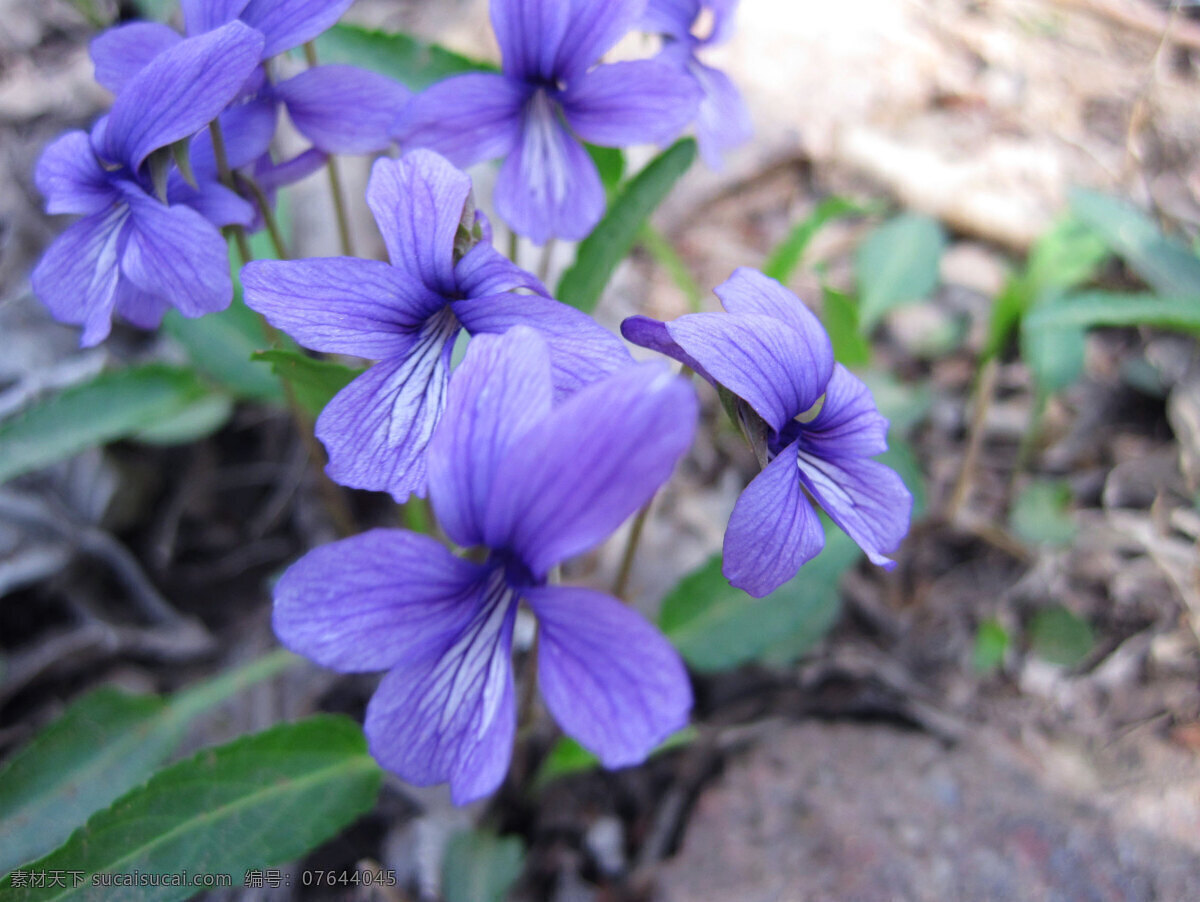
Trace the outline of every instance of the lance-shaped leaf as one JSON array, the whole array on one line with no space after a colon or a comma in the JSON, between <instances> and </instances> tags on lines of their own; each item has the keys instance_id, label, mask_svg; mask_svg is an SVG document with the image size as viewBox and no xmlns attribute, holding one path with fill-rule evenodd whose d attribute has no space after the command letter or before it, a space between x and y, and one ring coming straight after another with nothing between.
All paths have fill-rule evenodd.
<instances>
[{"instance_id":1,"label":"lance-shaped leaf","mask_svg":"<svg viewBox=\"0 0 1200 902\"><path fill-rule=\"evenodd\" d=\"M327 31L316 40L318 55L322 61L357 65L397 79L413 90L421 90L450 76L473 71L495 71L494 65L466 57L436 45L423 42L403 33L374 30L342 22Z\"/></svg>"},{"instance_id":2,"label":"lance-shaped leaf","mask_svg":"<svg viewBox=\"0 0 1200 902\"><path fill-rule=\"evenodd\" d=\"M917 214L904 214L893 219L873 231L859 247L855 257L854 267L861 300L860 313L861 329L869 331L886 312L900 305L923 299L931 293L938 283L940 262L946 240L944 231L936 220Z\"/></svg>"},{"instance_id":3,"label":"lance-shaped leaf","mask_svg":"<svg viewBox=\"0 0 1200 902\"><path fill-rule=\"evenodd\" d=\"M443 860L442 895L446 902L502 902L523 869L525 854L524 846L519 837L511 836L501 837L485 830L461 832L452 837L447 846Z\"/></svg>"},{"instance_id":4,"label":"lance-shaped leaf","mask_svg":"<svg viewBox=\"0 0 1200 902\"><path fill-rule=\"evenodd\" d=\"M0 886L0 900L113 899L113 887L93 884L95 875L169 874L231 874L238 883L246 870L288 863L335 834L373 807L381 780L381 771L367 752L365 739L358 725L342 716L318 715L303 721L283 725L207 750L164 770L93 817L60 848L26 867L29 872L81 872L82 885L46 888L13 887L11 874ZM139 900L181 900L196 894L196 886L139 886Z\"/></svg>"},{"instance_id":5,"label":"lance-shaped leaf","mask_svg":"<svg viewBox=\"0 0 1200 902\"><path fill-rule=\"evenodd\" d=\"M674 185L690 167L696 156L695 140L685 138L675 143L637 174L620 192L601 221L587 238L579 244L574 264L565 272L557 287L558 299L579 309L591 313L617 266L630 252L644 223L665 198Z\"/></svg>"},{"instance_id":6,"label":"lance-shaped leaf","mask_svg":"<svg viewBox=\"0 0 1200 902\"><path fill-rule=\"evenodd\" d=\"M333 362L317 359L296 351L280 349L273 349L255 353L252 359L269 363L276 374L290 383L300 404L313 416L318 415L335 395L364 371Z\"/></svg>"}]
</instances>

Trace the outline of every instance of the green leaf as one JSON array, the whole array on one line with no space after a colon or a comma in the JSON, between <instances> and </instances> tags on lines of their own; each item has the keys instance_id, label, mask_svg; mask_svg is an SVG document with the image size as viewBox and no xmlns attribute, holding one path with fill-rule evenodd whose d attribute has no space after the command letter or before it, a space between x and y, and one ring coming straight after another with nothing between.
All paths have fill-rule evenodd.
<instances>
[{"instance_id":1,"label":"green leaf","mask_svg":"<svg viewBox=\"0 0 1200 902\"><path fill-rule=\"evenodd\" d=\"M313 416L318 415L336 394L364 371L333 362L313 358L297 351L273 349L254 353L253 359L269 363L276 375L286 379L293 387L297 400Z\"/></svg>"},{"instance_id":2,"label":"green leaf","mask_svg":"<svg viewBox=\"0 0 1200 902\"><path fill-rule=\"evenodd\" d=\"M594 231L578 245L574 264L565 272L557 287L556 298L588 313L593 310L617 266L630 252L644 223L665 198L675 183L690 167L696 156L696 145L694 139L686 138L677 142L657 157L624 186Z\"/></svg>"},{"instance_id":3,"label":"green leaf","mask_svg":"<svg viewBox=\"0 0 1200 902\"><path fill-rule=\"evenodd\" d=\"M1067 290L1091 281L1110 254L1107 244L1093 229L1075 217L1063 216L1031 247L1026 266L1025 278L1033 295L1049 289Z\"/></svg>"},{"instance_id":4,"label":"green leaf","mask_svg":"<svg viewBox=\"0 0 1200 902\"><path fill-rule=\"evenodd\" d=\"M890 435L903 437L925 418L932 406L932 393L927 383L903 383L886 370L868 370L858 374L870 390L880 413L890 421Z\"/></svg>"},{"instance_id":5,"label":"green leaf","mask_svg":"<svg viewBox=\"0 0 1200 902\"><path fill-rule=\"evenodd\" d=\"M870 360L871 346L861 333L859 327L857 304L851 296L827 285L823 285L822 321L830 337L833 346L835 358L844 365L852 368L866 365Z\"/></svg>"},{"instance_id":6,"label":"green leaf","mask_svg":"<svg viewBox=\"0 0 1200 902\"><path fill-rule=\"evenodd\" d=\"M916 214L904 214L884 223L867 236L854 255L854 276L858 279L859 315L864 331L869 331L886 312L905 303L921 300L937 287L946 237L941 224L929 217Z\"/></svg>"},{"instance_id":7,"label":"green leaf","mask_svg":"<svg viewBox=\"0 0 1200 902\"><path fill-rule=\"evenodd\" d=\"M340 22L316 39L317 55L323 63L347 63L373 70L402 82L415 92L451 76L472 71L496 71L497 67L489 63L472 59L434 44L423 42L403 33L375 30Z\"/></svg>"},{"instance_id":8,"label":"green leaf","mask_svg":"<svg viewBox=\"0 0 1200 902\"><path fill-rule=\"evenodd\" d=\"M301 659L283 651L269 654L241 668L176 694L170 700L155 696L133 696L108 688L100 688L79 699L10 760L0 774L0 835L7 838L0 846L0 874L56 847L89 816L146 779L175 750L189 721L255 682L266 679Z\"/></svg>"},{"instance_id":9,"label":"green leaf","mask_svg":"<svg viewBox=\"0 0 1200 902\"><path fill-rule=\"evenodd\" d=\"M1069 324L1050 325L1039 322L1039 314L1048 314L1064 305L1064 296L1057 294L1051 294L1038 299L1033 310L1022 321L1020 335L1020 356L1031 369L1039 394L1047 396L1067 387L1076 381L1084 372L1086 349L1086 334L1083 328Z\"/></svg>"},{"instance_id":10,"label":"green leaf","mask_svg":"<svg viewBox=\"0 0 1200 902\"><path fill-rule=\"evenodd\" d=\"M596 166L607 195L610 199L620 184L626 169L626 160L623 152L620 148L604 147L588 144L586 148Z\"/></svg>"},{"instance_id":11,"label":"green leaf","mask_svg":"<svg viewBox=\"0 0 1200 902\"><path fill-rule=\"evenodd\" d=\"M693 277L686 263L681 257L669 240L648 221L643 226L638 236L638 241L650 254L658 265L664 269L687 300L692 312L700 312L703 293Z\"/></svg>"},{"instance_id":12,"label":"green leaf","mask_svg":"<svg viewBox=\"0 0 1200 902\"><path fill-rule=\"evenodd\" d=\"M253 352L268 346L260 318L237 298L227 310L194 319L185 318L170 310L164 320L164 330L183 347L192 365L241 399L282 403L284 396L281 385L268 366L251 359Z\"/></svg>"},{"instance_id":13,"label":"green leaf","mask_svg":"<svg viewBox=\"0 0 1200 902\"><path fill-rule=\"evenodd\" d=\"M447 846L442 864L442 896L445 902L501 902L519 877L524 866L525 851L523 842L516 836L501 837L487 831L478 830L461 832L453 836Z\"/></svg>"},{"instance_id":14,"label":"green leaf","mask_svg":"<svg viewBox=\"0 0 1200 902\"><path fill-rule=\"evenodd\" d=\"M542 762L533 781L534 788L540 788L554 780L567 775L589 771L600 766L598 758L569 736L563 736L555 744ZM651 756L689 744L700 734L693 726L687 726L669 736L651 752Z\"/></svg>"},{"instance_id":15,"label":"green leaf","mask_svg":"<svg viewBox=\"0 0 1200 902\"><path fill-rule=\"evenodd\" d=\"M926 298L938 284L941 258L946 242L945 234L939 222L929 217L911 213L899 216L875 229L859 247L855 256L854 266L860 300L860 317L862 329L868 332L886 312L900 305Z\"/></svg>"},{"instance_id":16,"label":"green leaf","mask_svg":"<svg viewBox=\"0 0 1200 902\"><path fill-rule=\"evenodd\" d=\"M899 435L899 430L892 426L888 439L888 450L874 459L896 471L913 496L912 520L916 520L922 516L927 508L927 497L924 478L917 455L910 443Z\"/></svg>"},{"instance_id":17,"label":"green leaf","mask_svg":"<svg viewBox=\"0 0 1200 902\"><path fill-rule=\"evenodd\" d=\"M867 208L848 199L836 195L822 199L807 217L792 227L788 234L771 252L763 266L762 272L786 285L802 261L804 253L812 239L827 223L852 215L861 215L867 212Z\"/></svg>"},{"instance_id":18,"label":"green leaf","mask_svg":"<svg viewBox=\"0 0 1200 902\"><path fill-rule=\"evenodd\" d=\"M1141 278L1159 294L1188 296L1200 295L1200 260L1184 245L1164 235L1158 226L1138 208L1122 200L1088 190L1077 189L1071 192L1069 201L1071 212L1100 236Z\"/></svg>"},{"instance_id":19,"label":"green leaf","mask_svg":"<svg viewBox=\"0 0 1200 902\"><path fill-rule=\"evenodd\" d=\"M659 617L659 626L693 668L704 673L727 670L755 660L775 665L790 663L814 647L832 627L841 608L838 587L842 574L857 561L861 551L839 529L828 527L825 550L802 567L797 576L766 597L757 600L729 584L721 573L721 556L717 555L685 577L665 599Z\"/></svg>"},{"instance_id":20,"label":"green leaf","mask_svg":"<svg viewBox=\"0 0 1200 902\"><path fill-rule=\"evenodd\" d=\"M232 416L234 405L232 399L225 394L211 393L200 398L176 414L143 429L132 437L142 443L167 445L189 443L211 435L223 428Z\"/></svg>"},{"instance_id":21,"label":"green leaf","mask_svg":"<svg viewBox=\"0 0 1200 902\"><path fill-rule=\"evenodd\" d=\"M1065 296L1057 303L1036 309L1027 316L1027 326L1034 331L1055 328L1071 328L1087 329L1097 327L1152 326L1200 335L1200 295L1181 297L1162 297L1151 295L1089 292Z\"/></svg>"},{"instance_id":22,"label":"green leaf","mask_svg":"<svg viewBox=\"0 0 1200 902\"><path fill-rule=\"evenodd\" d=\"M1070 544L1077 532L1077 526L1070 512L1072 494L1069 484L1062 480L1043 479L1031 482L1022 489L1016 497L1010 517L1010 524L1015 533L1025 541L1033 544L1062 545Z\"/></svg>"},{"instance_id":23,"label":"green leaf","mask_svg":"<svg viewBox=\"0 0 1200 902\"><path fill-rule=\"evenodd\" d=\"M972 657L972 666L977 673L984 674L992 672L1002 664L1010 642L1010 637L1002 625L995 620L991 619L982 622L977 629Z\"/></svg>"},{"instance_id":24,"label":"green leaf","mask_svg":"<svg viewBox=\"0 0 1200 902\"><path fill-rule=\"evenodd\" d=\"M1059 604L1037 612L1030 626L1030 639L1032 651L1047 662L1066 667L1073 667L1083 662L1091 652L1094 645L1094 634L1088 622Z\"/></svg>"},{"instance_id":25,"label":"green leaf","mask_svg":"<svg viewBox=\"0 0 1200 902\"><path fill-rule=\"evenodd\" d=\"M230 874L239 879L246 870L281 864L296 858L338 832L373 806L381 780L381 771L368 754L365 739L358 725L343 716L319 715L297 723L285 724L202 752L164 770L93 817L60 848L29 866L29 871L81 871L84 885L41 889L13 888L11 876L0 884L0 900L112 899L113 888L91 884L95 874ZM174 900L196 895L194 886L138 887L138 900Z\"/></svg>"},{"instance_id":26,"label":"green leaf","mask_svg":"<svg viewBox=\"0 0 1200 902\"><path fill-rule=\"evenodd\" d=\"M0 482L66 459L88 448L119 440L180 413L206 394L207 390L192 371L159 364L101 373L91 380L39 401L0 423Z\"/></svg>"},{"instance_id":27,"label":"green leaf","mask_svg":"<svg viewBox=\"0 0 1200 902\"><path fill-rule=\"evenodd\" d=\"M177 7L177 0L136 0L135 4L140 14L141 18L164 22L168 21Z\"/></svg>"}]
</instances>

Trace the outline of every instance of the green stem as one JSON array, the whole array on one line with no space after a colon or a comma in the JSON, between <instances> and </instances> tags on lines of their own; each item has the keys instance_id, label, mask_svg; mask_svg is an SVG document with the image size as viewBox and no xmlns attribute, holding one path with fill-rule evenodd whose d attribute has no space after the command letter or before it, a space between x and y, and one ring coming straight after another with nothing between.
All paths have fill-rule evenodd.
<instances>
[{"instance_id":1,"label":"green stem","mask_svg":"<svg viewBox=\"0 0 1200 902\"><path fill-rule=\"evenodd\" d=\"M240 179L239 183L251 193L259 210L277 257L281 260L288 260L289 256L282 233L269 202L261 188L253 179Z\"/></svg>"},{"instance_id":2,"label":"green stem","mask_svg":"<svg viewBox=\"0 0 1200 902\"><path fill-rule=\"evenodd\" d=\"M228 160L222 131L218 120L213 119L209 127L217 168L219 181L227 188L236 192L236 187L231 169L228 164ZM225 228L226 233L233 236L244 266L253 259L246 236L244 228L240 225L232 225Z\"/></svg>"},{"instance_id":3,"label":"green stem","mask_svg":"<svg viewBox=\"0 0 1200 902\"><path fill-rule=\"evenodd\" d=\"M338 162L335 155L329 154L326 161L326 168L342 251L345 256L354 256L353 244ZM316 49L313 42L309 41L303 45L306 61L311 68L318 65Z\"/></svg>"},{"instance_id":4,"label":"green stem","mask_svg":"<svg viewBox=\"0 0 1200 902\"><path fill-rule=\"evenodd\" d=\"M549 275L554 249L556 245L556 239L550 238L543 247L537 274L539 281L545 283Z\"/></svg>"},{"instance_id":5,"label":"green stem","mask_svg":"<svg viewBox=\"0 0 1200 902\"><path fill-rule=\"evenodd\" d=\"M635 556L653 500L652 499L638 511L633 522L627 539L617 577L614 582L612 594L619 599L627 601L626 594Z\"/></svg>"},{"instance_id":6,"label":"green stem","mask_svg":"<svg viewBox=\"0 0 1200 902\"><path fill-rule=\"evenodd\" d=\"M702 307L703 292L691 274L687 265L668 238L649 223L645 223L638 235L638 241L654 259L668 274L687 299L691 312L700 312Z\"/></svg>"}]
</instances>

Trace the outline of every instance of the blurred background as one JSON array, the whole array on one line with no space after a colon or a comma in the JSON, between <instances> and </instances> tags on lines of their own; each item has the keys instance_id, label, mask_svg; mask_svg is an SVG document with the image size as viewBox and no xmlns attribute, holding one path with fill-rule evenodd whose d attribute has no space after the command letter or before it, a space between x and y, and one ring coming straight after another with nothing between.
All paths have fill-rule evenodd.
<instances>
[{"instance_id":1,"label":"blurred background","mask_svg":"<svg viewBox=\"0 0 1200 902\"><path fill-rule=\"evenodd\" d=\"M596 312L607 326L636 311L662 319L718 304L709 292L738 266L769 266L823 316L843 360L864 374L893 425L894 462L918 495L919 514L890 574L853 559L810 570L788 600L751 610L743 597L680 615L674 585L718 551L729 510L757 466L707 390L704 434L651 517L630 583L641 607L673 631L696 675L698 732L690 742L628 772L551 768L535 793L454 810L444 792L388 785L376 813L308 859L333 868L375 862L399 871L397 890L359 890L357 898L436 898L447 837L482 817L525 849L505 884L517 898L567 900L1200 899L1200 358L1196 345L1200 221L1200 17L1194 8L1137 0L869 0L841 3L742 0L734 38L701 58L731 75L749 103L757 134L716 173L697 165L676 187ZM306 548L333 538L306 470L306 453L281 409L242 402L195 444L126 441L0 486L0 757L19 747L82 691L107 683L138 691L169 692L272 649L267 580ZM86 43L100 24L138 15L138 5L97 0L0 0L0 418L117 360L180 360L173 338L119 327L106 345L79 352L76 330L53 323L29 293L28 270L65 221L45 216L31 174L41 147L66 128L86 127L111 100L93 81ZM303 668L252 689L191 725L189 749L319 708L359 715L374 682ZM358 0L346 21L414 34L474 57L497 58L483 0ZM324 178L315 175L290 195L292 239L299 255L337 246ZM382 248L360 197L369 161L344 162L359 251ZM612 579L621 545L618 540L567 574L582 581ZM362 523L386 515L379 501L355 497ZM647 38L627 38L617 53L642 57L654 48ZM243 890L238 897L285 898L283 890ZM571 248L557 247L552 268L569 265ZM492 170L473 171L485 200Z\"/></svg>"}]
</instances>

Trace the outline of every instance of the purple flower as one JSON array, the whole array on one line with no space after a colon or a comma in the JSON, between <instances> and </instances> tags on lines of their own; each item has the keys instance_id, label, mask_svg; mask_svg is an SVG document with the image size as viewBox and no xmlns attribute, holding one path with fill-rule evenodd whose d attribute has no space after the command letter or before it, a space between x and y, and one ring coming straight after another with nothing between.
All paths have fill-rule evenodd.
<instances>
[{"instance_id":1,"label":"purple flower","mask_svg":"<svg viewBox=\"0 0 1200 902\"><path fill-rule=\"evenodd\" d=\"M188 185L176 171L156 187L147 157L163 148L191 137L219 114L258 64L263 37L240 23L233 23L199 37L180 41L158 55L127 83L108 115L98 121L90 136L79 130L65 134L46 148L38 164L34 179L47 201L47 212L83 215L50 245L32 275L33 290L59 321L83 325L82 345L93 346L108 335L114 310L137 327L154 328L171 305L190 318L225 308L230 303L232 291L226 245L216 226L250 221L250 205L198 170L196 187Z\"/></svg>"},{"instance_id":2,"label":"purple flower","mask_svg":"<svg viewBox=\"0 0 1200 902\"><path fill-rule=\"evenodd\" d=\"M248 264L242 274L247 304L308 348L380 361L336 395L318 418L315 432L329 450L329 475L346 486L389 491L401 502L411 493L425 495L426 480L425 450L444 407L451 352L460 327L472 334L503 331L522 323L538 328L548 339L556 392L566 395L631 362L622 342L583 313L551 299L540 282L495 252L470 206L471 179L431 151L414 151L400 160L380 159L374 165L366 196L384 238L391 263L340 257ZM534 295L514 295L513 289L529 289Z\"/></svg>"},{"instance_id":3,"label":"purple flower","mask_svg":"<svg viewBox=\"0 0 1200 902\"><path fill-rule=\"evenodd\" d=\"M896 472L870 458L886 451L887 420L878 412L867 386L834 360L829 338L814 315L785 287L756 271L742 268L715 290L727 312L688 314L666 324L639 316L626 319L621 330L628 340L680 360L713 384L728 390L739 399L738 410L749 435L762 437L760 450L769 462L738 499L725 534L723 572L730 582L756 596L764 596L788 580L824 547L824 533L806 493L866 552L872 562L889 568L895 565L884 556L897 548L908 528L913 498Z\"/></svg>"},{"instance_id":4,"label":"purple flower","mask_svg":"<svg viewBox=\"0 0 1200 902\"><path fill-rule=\"evenodd\" d=\"M704 92L696 116L695 130L700 152L705 164L714 169L721 169L723 154L748 141L753 131L748 109L732 81L723 72L699 62L697 51L724 42L731 34L737 0L649 0L642 22L646 30L663 34L665 45L658 58L687 72ZM696 30L704 25L710 29L706 35L697 35Z\"/></svg>"},{"instance_id":5,"label":"purple flower","mask_svg":"<svg viewBox=\"0 0 1200 902\"><path fill-rule=\"evenodd\" d=\"M382 765L417 786L449 781L455 803L464 804L495 791L507 772L516 720L511 662L512 631L519 600L525 599L539 620L538 683L547 706L564 729L611 768L637 764L663 739L686 723L692 697L684 667L667 641L645 619L610 596L589 589L547 585L547 573L559 561L592 548L653 495L690 444L698 410L692 388L657 363L630 365L554 406L551 356L538 333L520 326L503 335L474 339L450 386L447 409L429 450L430 497L447 535L463 546L484 546L488 555L481 565L456 556L429 537L398 530L375 530L313 550L288 570L275 587L274 630L287 647L341 673L388 670L367 709L365 728L371 752Z\"/></svg>"},{"instance_id":6,"label":"purple flower","mask_svg":"<svg viewBox=\"0 0 1200 902\"><path fill-rule=\"evenodd\" d=\"M667 142L690 122L700 97L694 82L672 66L652 61L621 62L589 68L637 22L646 0L491 0L491 18L502 53L503 73L471 73L440 82L414 98L398 121L396 137L405 147L425 147L438 151L460 167L504 156L495 191L496 212L516 231L541 244L553 237L581 239L589 233L605 211L605 194L596 168L580 140L606 146Z\"/></svg>"}]
</instances>

